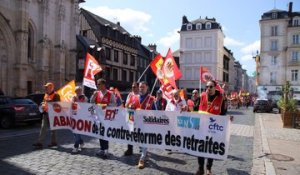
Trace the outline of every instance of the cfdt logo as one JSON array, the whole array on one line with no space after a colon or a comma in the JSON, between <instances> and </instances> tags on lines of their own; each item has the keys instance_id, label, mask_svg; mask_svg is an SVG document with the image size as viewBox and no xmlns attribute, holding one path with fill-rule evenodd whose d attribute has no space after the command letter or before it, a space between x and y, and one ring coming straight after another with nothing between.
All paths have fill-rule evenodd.
<instances>
[{"instance_id":1,"label":"cfdt logo","mask_svg":"<svg viewBox=\"0 0 300 175\"><path fill-rule=\"evenodd\" d=\"M200 118L196 118L187 116L177 116L177 126L183 128L189 128L197 130L201 129L200 128Z\"/></svg>"},{"instance_id":2,"label":"cfdt logo","mask_svg":"<svg viewBox=\"0 0 300 175\"><path fill-rule=\"evenodd\" d=\"M210 134L211 133L216 133L218 131L223 131L224 129L224 127L223 126L218 124L215 118L211 117L209 119L209 126L208 126Z\"/></svg>"}]
</instances>

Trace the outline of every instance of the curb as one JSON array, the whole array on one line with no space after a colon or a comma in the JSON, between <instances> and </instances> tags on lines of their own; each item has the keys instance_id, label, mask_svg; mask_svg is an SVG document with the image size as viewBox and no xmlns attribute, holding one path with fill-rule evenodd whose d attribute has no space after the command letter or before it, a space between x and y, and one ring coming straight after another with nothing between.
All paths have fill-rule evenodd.
<instances>
[{"instance_id":1,"label":"curb","mask_svg":"<svg viewBox=\"0 0 300 175\"><path fill-rule=\"evenodd\" d=\"M271 154L270 148L268 142L265 132L264 126L262 121L262 117L263 116L259 115L259 119L261 132L262 146L262 150L264 154L265 155L267 155ZM276 172L273 164L271 160L265 156L264 157L265 171L266 175L276 175Z\"/></svg>"}]
</instances>

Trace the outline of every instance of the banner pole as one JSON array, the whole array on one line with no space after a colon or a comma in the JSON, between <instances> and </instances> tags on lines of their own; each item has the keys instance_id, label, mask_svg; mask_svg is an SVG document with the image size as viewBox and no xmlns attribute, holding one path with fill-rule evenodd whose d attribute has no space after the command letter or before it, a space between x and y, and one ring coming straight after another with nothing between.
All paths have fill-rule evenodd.
<instances>
[{"instance_id":1,"label":"banner pole","mask_svg":"<svg viewBox=\"0 0 300 175\"><path fill-rule=\"evenodd\" d=\"M142 77L149 68L150 66L150 65L149 63L147 67L138 79L137 82L141 82L140 81Z\"/></svg>"}]
</instances>

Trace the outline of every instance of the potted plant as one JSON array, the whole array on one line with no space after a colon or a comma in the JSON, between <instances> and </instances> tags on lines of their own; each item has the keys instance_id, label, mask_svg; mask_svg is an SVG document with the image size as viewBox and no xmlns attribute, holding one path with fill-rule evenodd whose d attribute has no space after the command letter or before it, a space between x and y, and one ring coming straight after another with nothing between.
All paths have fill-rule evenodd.
<instances>
[{"instance_id":1,"label":"potted plant","mask_svg":"<svg viewBox=\"0 0 300 175\"><path fill-rule=\"evenodd\" d=\"M283 127L293 127L294 117L298 116L297 115L297 101L293 99L290 98L290 85L288 80L285 85L284 85L282 89L283 89L283 95L279 100L277 104L279 106L281 113L281 117L283 121Z\"/></svg>"}]
</instances>

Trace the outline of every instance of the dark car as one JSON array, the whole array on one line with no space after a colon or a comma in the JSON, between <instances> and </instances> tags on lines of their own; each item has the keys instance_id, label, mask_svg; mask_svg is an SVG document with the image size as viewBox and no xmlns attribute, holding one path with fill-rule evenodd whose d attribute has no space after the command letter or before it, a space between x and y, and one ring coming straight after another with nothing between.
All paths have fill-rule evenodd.
<instances>
[{"instance_id":1,"label":"dark car","mask_svg":"<svg viewBox=\"0 0 300 175\"><path fill-rule=\"evenodd\" d=\"M20 122L36 122L41 120L40 111L39 113L38 105L30 99L22 98L14 98L6 96L0 96L0 127L4 128L8 128L12 127L15 123Z\"/></svg>"},{"instance_id":2,"label":"dark car","mask_svg":"<svg viewBox=\"0 0 300 175\"><path fill-rule=\"evenodd\" d=\"M272 105L269 100L265 99L257 99L254 103L253 112L272 112L273 108Z\"/></svg>"},{"instance_id":3,"label":"dark car","mask_svg":"<svg viewBox=\"0 0 300 175\"><path fill-rule=\"evenodd\" d=\"M36 103L36 104L40 105L43 100L45 94L41 93L36 93L34 94L30 94L25 97L26 98L30 99Z\"/></svg>"}]
</instances>

